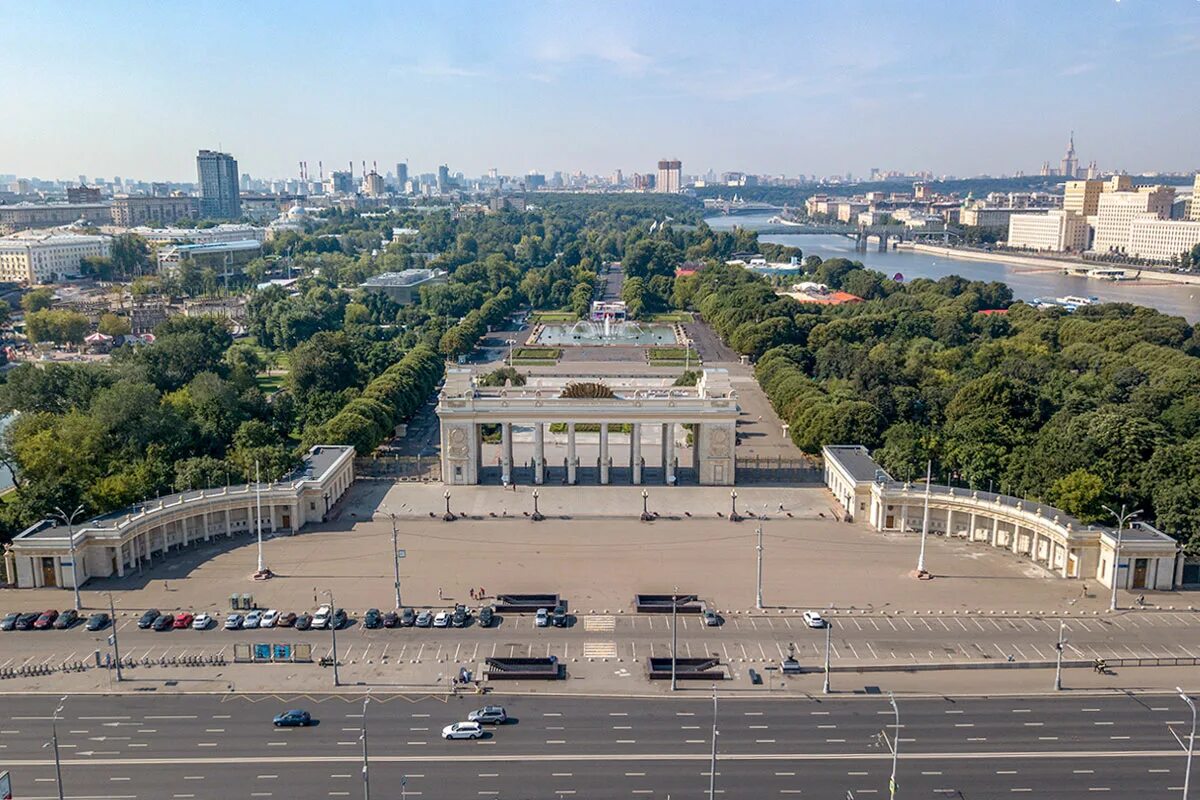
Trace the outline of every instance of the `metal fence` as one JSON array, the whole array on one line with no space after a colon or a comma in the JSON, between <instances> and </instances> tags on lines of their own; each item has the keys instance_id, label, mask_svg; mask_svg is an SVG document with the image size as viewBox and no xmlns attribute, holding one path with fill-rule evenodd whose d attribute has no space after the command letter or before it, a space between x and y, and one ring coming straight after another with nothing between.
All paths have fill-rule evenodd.
<instances>
[{"instance_id":1,"label":"metal fence","mask_svg":"<svg viewBox=\"0 0 1200 800\"><path fill-rule=\"evenodd\" d=\"M822 468L808 459L755 456L751 457L737 457L736 462L737 484L770 483L807 484L822 484L824 479Z\"/></svg>"},{"instance_id":2,"label":"metal fence","mask_svg":"<svg viewBox=\"0 0 1200 800\"><path fill-rule=\"evenodd\" d=\"M355 475L359 477L392 478L405 480L428 481L441 481L440 459L433 456L396 456L386 455L354 458Z\"/></svg>"}]
</instances>

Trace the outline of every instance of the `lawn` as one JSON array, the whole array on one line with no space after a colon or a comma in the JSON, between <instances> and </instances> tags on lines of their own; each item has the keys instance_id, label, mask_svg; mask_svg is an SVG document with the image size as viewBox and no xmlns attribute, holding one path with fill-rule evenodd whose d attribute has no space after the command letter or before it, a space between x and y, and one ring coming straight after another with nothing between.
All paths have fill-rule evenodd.
<instances>
[{"instance_id":1,"label":"lawn","mask_svg":"<svg viewBox=\"0 0 1200 800\"><path fill-rule=\"evenodd\" d=\"M530 317L531 322L536 323L573 322L579 319L577 315L571 312L552 310L547 310L543 311L532 311Z\"/></svg>"},{"instance_id":2,"label":"lawn","mask_svg":"<svg viewBox=\"0 0 1200 800\"><path fill-rule=\"evenodd\" d=\"M277 392L283 388L287 378L287 373L275 374L269 374L263 373L256 376L256 383L265 396L269 396Z\"/></svg>"},{"instance_id":3,"label":"lawn","mask_svg":"<svg viewBox=\"0 0 1200 800\"><path fill-rule=\"evenodd\" d=\"M699 365L701 361L697 352L693 349L681 347L660 347L656 348L649 348L647 352L647 359L650 364L656 366L674 366Z\"/></svg>"},{"instance_id":4,"label":"lawn","mask_svg":"<svg viewBox=\"0 0 1200 800\"><path fill-rule=\"evenodd\" d=\"M649 321L653 323L661 323L666 324L691 322L694 318L690 312L682 311L673 311L653 315Z\"/></svg>"},{"instance_id":5,"label":"lawn","mask_svg":"<svg viewBox=\"0 0 1200 800\"><path fill-rule=\"evenodd\" d=\"M545 347L519 347L513 353L513 359L538 360L544 360L555 361L563 356L561 348Z\"/></svg>"}]
</instances>

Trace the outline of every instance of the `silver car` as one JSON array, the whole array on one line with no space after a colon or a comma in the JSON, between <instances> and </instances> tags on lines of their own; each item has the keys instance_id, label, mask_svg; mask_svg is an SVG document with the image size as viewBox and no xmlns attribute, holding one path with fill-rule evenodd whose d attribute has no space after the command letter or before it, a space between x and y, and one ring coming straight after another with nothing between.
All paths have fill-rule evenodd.
<instances>
[{"instance_id":1,"label":"silver car","mask_svg":"<svg viewBox=\"0 0 1200 800\"><path fill-rule=\"evenodd\" d=\"M473 711L468 714L468 721L484 724L503 724L507 719L507 714L503 707L489 705Z\"/></svg>"}]
</instances>

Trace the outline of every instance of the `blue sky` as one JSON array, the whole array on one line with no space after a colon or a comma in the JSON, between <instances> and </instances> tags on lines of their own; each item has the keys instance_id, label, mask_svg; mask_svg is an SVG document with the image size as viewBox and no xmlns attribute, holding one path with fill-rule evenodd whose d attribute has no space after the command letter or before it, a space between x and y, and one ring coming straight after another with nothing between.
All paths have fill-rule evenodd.
<instances>
[{"instance_id":1,"label":"blue sky","mask_svg":"<svg viewBox=\"0 0 1200 800\"><path fill-rule=\"evenodd\" d=\"M47 177L94 175L193 180L196 149L221 146L237 155L242 169L258 176L294 176L301 158L315 168L377 160L382 171L407 158L412 172L428 172L443 162L468 174L539 170L648 171L659 157L679 157L687 173L714 169L777 173L864 173L871 167L962 174L1036 171L1043 160L1057 161L1073 128L1081 160L1133 171L1200 168L1200 0L967 0L731 2L262 2L0 2L0 89L6 120L0 127L0 171Z\"/></svg>"}]
</instances>

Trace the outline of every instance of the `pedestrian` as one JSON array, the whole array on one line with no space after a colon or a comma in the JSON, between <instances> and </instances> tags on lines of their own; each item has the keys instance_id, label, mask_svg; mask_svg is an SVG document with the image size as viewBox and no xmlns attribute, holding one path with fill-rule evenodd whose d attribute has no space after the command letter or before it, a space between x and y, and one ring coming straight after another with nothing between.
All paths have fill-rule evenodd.
<instances>
[{"instance_id":1,"label":"pedestrian","mask_svg":"<svg viewBox=\"0 0 1200 800\"><path fill-rule=\"evenodd\" d=\"M473 587L469 589L469 594L472 600L476 599L475 598L476 592L475 594L475 590Z\"/></svg>"},{"instance_id":2,"label":"pedestrian","mask_svg":"<svg viewBox=\"0 0 1200 800\"><path fill-rule=\"evenodd\" d=\"M438 591L439 600L443 600L443 592L442 587L439 586Z\"/></svg>"},{"instance_id":3,"label":"pedestrian","mask_svg":"<svg viewBox=\"0 0 1200 800\"><path fill-rule=\"evenodd\" d=\"M784 506L783 502L780 502L779 505L779 511L782 512L784 511Z\"/></svg>"},{"instance_id":4,"label":"pedestrian","mask_svg":"<svg viewBox=\"0 0 1200 800\"><path fill-rule=\"evenodd\" d=\"M165 579L163 583L164 585L164 591L169 591L169 587L167 579L166 581Z\"/></svg>"},{"instance_id":5,"label":"pedestrian","mask_svg":"<svg viewBox=\"0 0 1200 800\"><path fill-rule=\"evenodd\" d=\"M483 587L480 587L478 591L479 598L481 599L486 596L485 595L485 591Z\"/></svg>"},{"instance_id":6,"label":"pedestrian","mask_svg":"<svg viewBox=\"0 0 1200 800\"><path fill-rule=\"evenodd\" d=\"M1082 583L1082 597L1085 598L1088 596L1088 588L1086 583Z\"/></svg>"}]
</instances>

